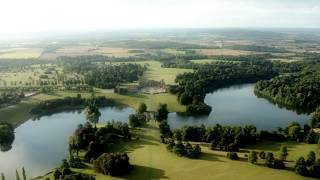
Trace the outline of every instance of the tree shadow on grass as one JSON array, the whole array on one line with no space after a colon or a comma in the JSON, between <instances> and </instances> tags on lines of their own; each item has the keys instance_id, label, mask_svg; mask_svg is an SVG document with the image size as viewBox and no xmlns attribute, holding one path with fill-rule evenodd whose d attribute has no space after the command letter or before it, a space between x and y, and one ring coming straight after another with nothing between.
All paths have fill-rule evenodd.
<instances>
[{"instance_id":1,"label":"tree shadow on grass","mask_svg":"<svg viewBox=\"0 0 320 180\"><path fill-rule=\"evenodd\" d=\"M278 142L272 141L264 141L255 145L249 146L245 149L253 149L267 151L279 151L282 144L288 147L289 148L288 150L289 152L291 148L295 148L297 145L301 144L301 143L293 141Z\"/></svg>"},{"instance_id":2,"label":"tree shadow on grass","mask_svg":"<svg viewBox=\"0 0 320 180\"><path fill-rule=\"evenodd\" d=\"M156 146L160 145L155 143L154 142L143 139L139 139L137 140L132 140L128 142L117 143L110 146L111 151L119 151L127 153L129 153L137 149L142 148L147 145Z\"/></svg>"},{"instance_id":3,"label":"tree shadow on grass","mask_svg":"<svg viewBox=\"0 0 320 180\"><path fill-rule=\"evenodd\" d=\"M144 134L140 134L139 137L141 139L148 140L146 141L156 142L154 143L160 142L160 139L156 138L153 136Z\"/></svg>"},{"instance_id":4,"label":"tree shadow on grass","mask_svg":"<svg viewBox=\"0 0 320 180\"><path fill-rule=\"evenodd\" d=\"M199 159L202 160L210 161L225 162L221 160L217 157L221 156L223 155L217 155L209 153L203 152L202 153Z\"/></svg>"},{"instance_id":5,"label":"tree shadow on grass","mask_svg":"<svg viewBox=\"0 0 320 180\"><path fill-rule=\"evenodd\" d=\"M146 180L163 179L169 179L167 178L169 177L165 176L165 172L164 170L151 167L149 167L138 165L133 165L133 167L130 173L127 176L119 177L122 178L130 180Z\"/></svg>"},{"instance_id":6,"label":"tree shadow on grass","mask_svg":"<svg viewBox=\"0 0 320 180\"><path fill-rule=\"evenodd\" d=\"M125 96L127 96L137 98L146 98L147 96L143 94L142 94L128 93L130 94L125 94Z\"/></svg>"}]
</instances>

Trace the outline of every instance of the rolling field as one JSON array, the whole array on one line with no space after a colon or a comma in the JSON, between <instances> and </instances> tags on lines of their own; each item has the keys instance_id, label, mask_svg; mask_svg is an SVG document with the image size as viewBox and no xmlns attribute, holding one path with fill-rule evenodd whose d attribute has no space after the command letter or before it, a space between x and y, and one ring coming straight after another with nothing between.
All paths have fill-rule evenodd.
<instances>
[{"instance_id":1,"label":"rolling field","mask_svg":"<svg viewBox=\"0 0 320 180\"><path fill-rule=\"evenodd\" d=\"M293 161L297 160L300 156L304 156L306 158L308 153L312 150L313 151L316 153L318 158L320 157L320 146L317 144L311 144L292 142L279 143L277 142L262 142L264 143L260 143L253 146L248 147L248 149L250 149L260 151L262 150L267 151L273 152L275 155L275 156L279 155L279 152L281 145L282 144L288 147L288 152L289 154L287 158L287 161ZM292 166L295 164L291 164Z\"/></svg>"},{"instance_id":2,"label":"rolling field","mask_svg":"<svg viewBox=\"0 0 320 180\"><path fill-rule=\"evenodd\" d=\"M42 53L43 50L40 48L11 48L13 49L8 49L0 50L0 59L28 59L33 58L35 59L40 57Z\"/></svg>"},{"instance_id":3,"label":"rolling field","mask_svg":"<svg viewBox=\"0 0 320 180\"><path fill-rule=\"evenodd\" d=\"M175 79L178 74L181 74L187 72L193 72L193 70L189 69L168 68L163 68L161 67L161 63L157 61L136 61L138 62L134 62L134 63L148 66L148 69L144 74L142 78L142 79L151 80L155 80L157 81L164 80L166 84L175 84ZM130 63L132 62L128 62L126 63Z\"/></svg>"},{"instance_id":4,"label":"rolling field","mask_svg":"<svg viewBox=\"0 0 320 180\"><path fill-rule=\"evenodd\" d=\"M149 109L150 107L150 103L153 102L154 111L155 110L157 110L159 103L166 103L168 106L168 110L171 112L185 112L186 108L186 107L178 103L177 98L176 96L169 93L164 93L151 95L147 94L131 94L121 95L116 93L110 92L104 92L106 93L102 93L102 95L115 100L120 103L127 105L135 109L138 109L139 104L142 103L146 103Z\"/></svg>"},{"instance_id":5,"label":"rolling field","mask_svg":"<svg viewBox=\"0 0 320 180\"><path fill-rule=\"evenodd\" d=\"M155 80L157 81L164 80L166 84L175 84L175 79L178 74L181 74L187 72L191 72L194 70L186 69L168 68L161 68L161 63L156 61L148 61L149 66L150 65L148 70L144 73L143 78L150 80Z\"/></svg>"},{"instance_id":6,"label":"rolling field","mask_svg":"<svg viewBox=\"0 0 320 180\"><path fill-rule=\"evenodd\" d=\"M154 122L151 122L147 127L134 130L135 136L139 136L139 140L133 140L128 143L119 143L111 149L117 151L123 151L129 153L130 162L133 166L133 169L131 173L125 176L119 177L111 177L99 173L95 173L90 167L86 169L73 169L76 171L84 173L96 175L96 180L113 180L128 179L132 180L151 179L179 179L192 180L196 179L207 180L216 180L220 179L237 180L253 180L257 179L262 180L268 180L272 179L277 180L307 180L313 178L308 178L297 175L293 172L285 170L281 170L271 169L263 166L250 164L246 159L242 158L240 160L234 161L225 158L225 152L211 151L206 147L202 147L202 151L203 153L199 159L191 159L179 157L173 153L166 150L166 146L160 142L159 131ZM38 179L44 179L47 177L52 177L52 173L46 176ZM288 153L297 151L298 154L300 151L294 148Z\"/></svg>"}]
</instances>

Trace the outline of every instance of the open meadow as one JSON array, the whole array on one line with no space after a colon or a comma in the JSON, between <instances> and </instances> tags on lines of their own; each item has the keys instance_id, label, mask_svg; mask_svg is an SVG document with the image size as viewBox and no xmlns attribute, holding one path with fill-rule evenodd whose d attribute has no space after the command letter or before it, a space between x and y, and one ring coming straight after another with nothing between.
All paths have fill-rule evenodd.
<instances>
[{"instance_id":1,"label":"open meadow","mask_svg":"<svg viewBox=\"0 0 320 180\"><path fill-rule=\"evenodd\" d=\"M147 70L143 75L141 79L144 80L152 80L159 81L164 80L166 84L171 84L169 85L175 84L175 79L178 74L181 74L187 72L193 72L193 70L189 69L168 68L165 68L161 67L161 62L151 60L149 61L144 61L124 62L120 62L123 63L133 63L141 65L145 65L147 66ZM118 63L112 63L115 64L120 64Z\"/></svg>"}]
</instances>

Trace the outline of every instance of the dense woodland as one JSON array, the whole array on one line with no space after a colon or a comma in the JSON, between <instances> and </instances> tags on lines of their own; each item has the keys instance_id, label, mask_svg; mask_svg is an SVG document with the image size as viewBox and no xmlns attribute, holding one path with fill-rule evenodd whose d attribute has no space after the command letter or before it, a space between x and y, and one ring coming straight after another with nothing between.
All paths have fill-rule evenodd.
<instances>
[{"instance_id":1,"label":"dense woodland","mask_svg":"<svg viewBox=\"0 0 320 180\"><path fill-rule=\"evenodd\" d=\"M293 107L297 107L301 108L314 110L318 106L320 105L320 90L319 92L320 86L320 65L314 65L316 66L306 68L301 71L296 73L286 74L276 77L271 80L260 81L255 84L255 90L256 94L264 96L273 100L278 103Z\"/></svg>"},{"instance_id":2,"label":"dense woodland","mask_svg":"<svg viewBox=\"0 0 320 180\"><path fill-rule=\"evenodd\" d=\"M64 67L65 71L69 71L74 72L80 74L84 76L85 81L88 85L100 88L114 88L121 83L125 83L137 81L146 69L146 67L137 64L127 63L123 63L115 65L111 64L94 64L90 62L86 61L81 62L80 60L75 62L67 64Z\"/></svg>"},{"instance_id":3,"label":"dense woodland","mask_svg":"<svg viewBox=\"0 0 320 180\"><path fill-rule=\"evenodd\" d=\"M277 48L270 46L251 45L232 45L234 46L226 47L224 48L228 48L236 50L253 51L257 52L261 52L276 53L285 53L289 51L286 50Z\"/></svg>"},{"instance_id":4,"label":"dense woodland","mask_svg":"<svg viewBox=\"0 0 320 180\"><path fill-rule=\"evenodd\" d=\"M31 109L30 113L38 115L47 114L45 113L50 113L62 107L67 108L67 107L78 108L82 108L89 104L93 100L98 107L99 107L115 105L116 103L115 101L111 99L107 99L106 97L102 96L95 97L92 99L84 98L83 99L79 93L77 97L66 97L62 99L57 99L42 101L38 103L35 107Z\"/></svg>"}]
</instances>

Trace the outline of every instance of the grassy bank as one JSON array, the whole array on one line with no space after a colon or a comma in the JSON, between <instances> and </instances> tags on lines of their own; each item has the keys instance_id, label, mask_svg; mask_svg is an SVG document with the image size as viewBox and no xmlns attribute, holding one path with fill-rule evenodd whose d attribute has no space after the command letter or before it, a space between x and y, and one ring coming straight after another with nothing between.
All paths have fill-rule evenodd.
<instances>
[{"instance_id":1,"label":"grassy bank","mask_svg":"<svg viewBox=\"0 0 320 180\"><path fill-rule=\"evenodd\" d=\"M16 127L18 126L27 120L33 117L33 115L29 113L30 111L38 102L46 100L63 98L68 96L72 97L76 97L80 93L82 97L87 98L91 96L91 93L81 93L73 91L57 91L47 94L39 94L31 97L25 98L19 103L15 105L0 109L0 122L7 122L12 124ZM108 98L113 99L117 102L121 104L127 105L135 109L137 109L140 103L145 102L150 109L152 103L155 111L158 107L159 103L166 103L170 112L185 112L185 106L180 105L177 100L176 96L168 93L158 94L153 95L143 94L129 94L123 95L117 94L112 91L108 90L109 91L99 89L95 92L97 96L105 96ZM61 107L60 110L73 108L71 107ZM79 108L78 106L74 108Z\"/></svg>"}]
</instances>

